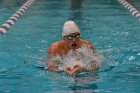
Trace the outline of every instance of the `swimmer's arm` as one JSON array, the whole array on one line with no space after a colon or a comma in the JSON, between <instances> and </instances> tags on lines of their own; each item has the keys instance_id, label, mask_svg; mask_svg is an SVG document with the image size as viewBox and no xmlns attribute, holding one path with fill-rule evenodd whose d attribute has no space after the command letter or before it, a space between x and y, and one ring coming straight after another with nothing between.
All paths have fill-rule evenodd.
<instances>
[{"instance_id":1,"label":"swimmer's arm","mask_svg":"<svg viewBox=\"0 0 140 93\"><path fill-rule=\"evenodd\" d=\"M96 64L92 64L91 66L87 68L88 67L83 66L79 66L77 69L77 71L81 72L84 71L95 71L99 69L99 66Z\"/></svg>"},{"instance_id":2,"label":"swimmer's arm","mask_svg":"<svg viewBox=\"0 0 140 93\"><path fill-rule=\"evenodd\" d=\"M86 69L89 71L95 71L99 69L99 66L97 64L93 64L88 68Z\"/></svg>"},{"instance_id":3,"label":"swimmer's arm","mask_svg":"<svg viewBox=\"0 0 140 93\"><path fill-rule=\"evenodd\" d=\"M92 50L91 53L94 53L94 48L92 44L90 42L89 44L89 48Z\"/></svg>"},{"instance_id":4,"label":"swimmer's arm","mask_svg":"<svg viewBox=\"0 0 140 93\"><path fill-rule=\"evenodd\" d=\"M88 42L90 41L85 41L85 42L92 51L90 52L93 53L94 53L94 48L92 44L93 43Z\"/></svg>"},{"instance_id":5,"label":"swimmer's arm","mask_svg":"<svg viewBox=\"0 0 140 93\"><path fill-rule=\"evenodd\" d=\"M64 71L60 69L59 69L57 65L60 63L58 62L53 61L49 61L46 63L48 68L46 68L50 71Z\"/></svg>"},{"instance_id":6,"label":"swimmer's arm","mask_svg":"<svg viewBox=\"0 0 140 93\"><path fill-rule=\"evenodd\" d=\"M47 63L48 70L51 71L60 71L60 69L56 66L60 63L55 61L49 60ZM57 55L57 49L58 51L57 46L58 44L57 43L53 43L48 49L48 58L51 58L53 54L54 55Z\"/></svg>"},{"instance_id":7,"label":"swimmer's arm","mask_svg":"<svg viewBox=\"0 0 140 93\"><path fill-rule=\"evenodd\" d=\"M99 66L95 63L94 63L89 67L87 67L78 65L74 67L76 71L80 72L85 71L95 71L99 69Z\"/></svg>"},{"instance_id":8,"label":"swimmer's arm","mask_svg":"<svg viewBox=\"0 0 140 93\"><path fill-rule=\"evenodd\" d=\"M57 43L53 43L48 49L48 56L55 55L58 53L58 44Z\"/></svg>"}]
</instances>

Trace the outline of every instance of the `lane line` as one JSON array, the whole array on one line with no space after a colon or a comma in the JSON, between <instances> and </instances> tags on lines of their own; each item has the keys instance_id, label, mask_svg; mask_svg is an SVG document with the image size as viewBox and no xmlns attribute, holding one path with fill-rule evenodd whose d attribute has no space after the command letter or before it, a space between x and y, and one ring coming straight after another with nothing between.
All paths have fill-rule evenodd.
<instances>
[{"instance_id":1,"label":"lane line","mask_svg":"<svg viewBox=\"0 0 140 93\"><path fill-rule=\"evenodd\" d=\"M140 20L140 12L133 6L128 2L125 0L118 0L118 2L124 6L126 8L127 8L132 15L138 18L139 22Z\"/></svg>"},{"instance_id":2,"label":"lane line","mask_svg":"<svg viewBox=\"0 0 140 93\"><path fill-rule=\"evenodd\" d=\"M25 11L32 5L35 0L29 0L25 2L17 11L18 12L16 12L10 17L9 18L5 23L0 26L0 36L1 36L7 33L8 29L14 24L15 24L15 23L18 19L21 15L22 16Z\"/></svg>"}]
</instances>

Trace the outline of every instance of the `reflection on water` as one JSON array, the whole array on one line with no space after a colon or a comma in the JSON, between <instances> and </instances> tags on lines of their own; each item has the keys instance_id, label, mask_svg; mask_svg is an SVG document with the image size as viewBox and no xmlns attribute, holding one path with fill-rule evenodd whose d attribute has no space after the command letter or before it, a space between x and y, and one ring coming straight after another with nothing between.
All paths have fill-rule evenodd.
<instances>
[{"instance_id":1,"label":"reflection on water","mask_svg":"<svg viewBox=\"0 0 140 93\"><path fill-rule=\"evenodd\" d=\"M97 87L96 82L99 78L100 79L98 75L98 73L90 72L83 72L78 74L74 77L70 77L65 73L60 73L46 72L47 73L43 73L45 74L41 76L44 76L52 80L51 82L52 84L60 87L64 86L66 91L67 89L69 90L68 93L96 93L97 89L98 91L98 85ZM59 87L53 87L53 89L57 89ZM63 88L62 89L63 91Z\"/></svg>"},{"instance_id":2,"label":"reflection on water","mask_svg":"<svg viewBox=\"0 0 140 93\"><path fill-rule=\"evenodd\" d=\"M71 0L71 8L72 10L79 9L82 7L82 0Z\"/></svg>"},{"instance_id":3,"label":"reflection on water","mask_svg":"<svg viewBox=\"0 0 140 93\"><path fill-rule=\"evenodd\" d=\"M80 92L87 93L96 93L96 91L98 88L94 81L95 81L99 78L97 73L89 73L91 72L87 73L84 72L83 74L80 74L75 77L74 76L74 81L73 85L69 87L73 92L74 90L74 93L82 93Z\"/></svg>"},{"instance_id":4,"label":"reflection on water","mask_svg":"<svg viewBox=\"0 0 140 93\"><path fill-rule=\"evenodd\" d=\"M72 20L76 20L74 21L79 20L82 18L82 13L80 9L82 8L82 6L83 0L71 0L71 4L70 8L72 11L72 16L71 14L69 19Z\"/></svg>"}]
</instances>

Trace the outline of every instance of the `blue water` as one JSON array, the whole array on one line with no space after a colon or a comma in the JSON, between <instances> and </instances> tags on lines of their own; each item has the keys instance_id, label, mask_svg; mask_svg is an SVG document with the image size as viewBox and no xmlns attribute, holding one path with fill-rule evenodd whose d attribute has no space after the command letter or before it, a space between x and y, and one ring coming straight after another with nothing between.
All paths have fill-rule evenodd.
<instances>
[{"instance_id":1,"label":"blue water","mask_svg":"<svg viewBox=\"0 0 140 93\"><path fill-rule=\"evenodd\" d=\"M37 0L24 14L8 31L6 35L0 37L0 93L66 93L64 92L73 93L112 93L140 93L140 47L139 49L140 43L140 23L137 18L131 15L128 10L123 7L115 0ZM73 78L64 73L60 73L50 72L40 68L38 68L44 66L42 63L44 58L47 57L47 49L50 44L57 41L61 40L61 31L63 23L69 19L71 19L77 22L81 30L81 38L89 40L95 47L95 51L105 56L104 61L98 72L94 73L84 72L79 74ZM0 0L0 24L4 23L26 0ZM133 1L132 5L136 6L140 10L138 3L137 5L138 0L133 0ZM78 3L74 5L74 1L77 1ZM132 0L128 1L132 2Z\"/></svg>"}]
</instances>

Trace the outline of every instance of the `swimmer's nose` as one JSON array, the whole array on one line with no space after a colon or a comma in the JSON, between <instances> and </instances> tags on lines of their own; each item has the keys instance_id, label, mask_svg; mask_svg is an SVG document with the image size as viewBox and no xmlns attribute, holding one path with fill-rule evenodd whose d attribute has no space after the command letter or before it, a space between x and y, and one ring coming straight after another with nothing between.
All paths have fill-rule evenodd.
<instances>
[{"instance_id":1,"label":"swimmer's nose","mask_svg":"<svg viewBox=\"0 0 140 93\"><path fill-rule=\"evenodd\" d=\"M71 41L76 42L76 38L72 38L74 39Z\"/></svg>"}]
</instances>

